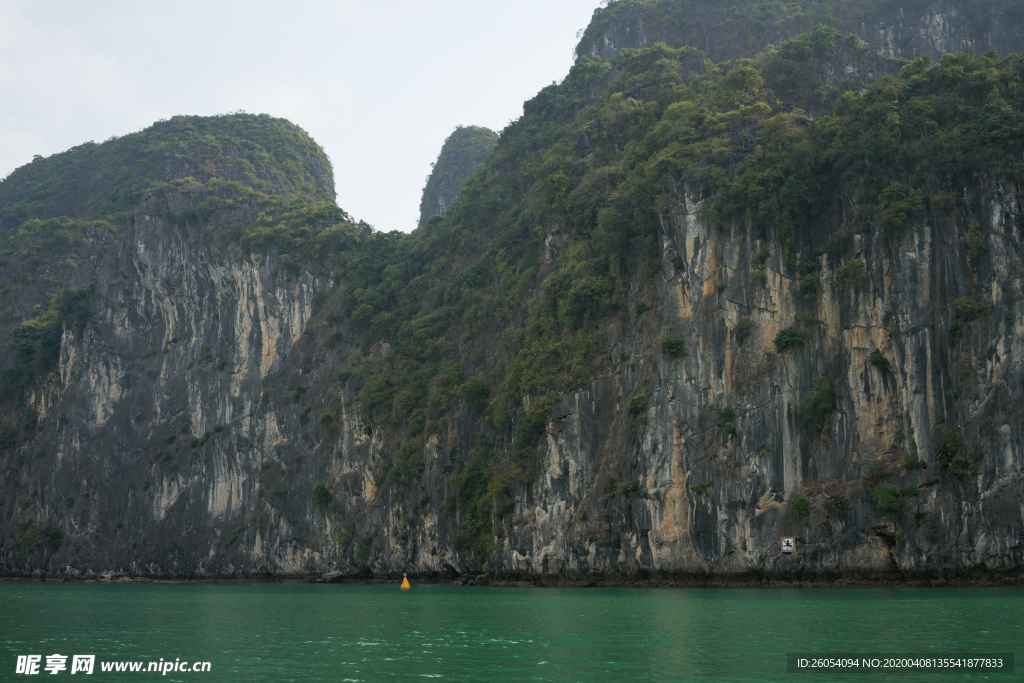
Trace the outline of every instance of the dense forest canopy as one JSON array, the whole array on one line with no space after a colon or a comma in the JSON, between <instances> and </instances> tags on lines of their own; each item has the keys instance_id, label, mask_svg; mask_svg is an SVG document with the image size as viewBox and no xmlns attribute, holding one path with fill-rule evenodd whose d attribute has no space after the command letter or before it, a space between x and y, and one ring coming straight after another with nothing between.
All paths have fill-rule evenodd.
<instances>
[{"instance_id":1,"label":"dense forest canopy","mask_svg":"<svg viewBox=\"0 0 1024 683\"><path fill-rule=\"evenodd\" d=\"M326 155L307 133L292 123L265 115L234 114L214 117L176 116L141 131L99 143L89 142L62 153L43 158L39 156L0 182L0 228L10 229L31 218L123 218L128 210L146 197L153 183L190 176L204 182L214 178L239 182L252 189L310 202L334 200L333 178Z\"/></svg>"}]
</instances>

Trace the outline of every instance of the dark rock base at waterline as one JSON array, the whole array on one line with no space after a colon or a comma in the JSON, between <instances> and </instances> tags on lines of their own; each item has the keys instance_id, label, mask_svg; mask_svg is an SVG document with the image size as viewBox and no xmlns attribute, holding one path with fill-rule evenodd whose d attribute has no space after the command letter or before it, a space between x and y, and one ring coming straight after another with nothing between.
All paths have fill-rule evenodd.
<instances>
[{"instance_id":1,"label":"dark rock base at waterline","mask_svg":"<svg viewBox=\"0 0 1024 683\"><path fill-rule=\"evenodd\" d=\"M942 570L912 573L875 573L683 574L656 573L591 575L569 574L546 575L488 574L465 574L456 576L435 574L408 574L410 581L418 584L506 587L571 587L578 588L601 587L636 588L812 588L991 587L1024 586L1024 567L1005 570L971 569ZM86 575L27 573L0 575L0 581L130 583L400 583L403 575L345 575L338 573L316 574L270 574L266 573L219 575L132 574L112 573Z\"/></svg>"}]
</instances>

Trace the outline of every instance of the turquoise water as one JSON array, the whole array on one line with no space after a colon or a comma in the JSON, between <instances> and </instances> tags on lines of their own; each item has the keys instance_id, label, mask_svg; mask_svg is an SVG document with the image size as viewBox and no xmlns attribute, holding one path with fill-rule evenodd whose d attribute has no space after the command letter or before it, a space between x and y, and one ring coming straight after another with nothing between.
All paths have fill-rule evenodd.
<instances>
[{"instance_id":1,"label":"turquoise water","mask_svg":"<svg viewBox=\"0 0 1024 683\"><path fill-rule=\"evenodd\" d=\"M0 680L64 680L70 670L36 679L14 674L18 654L62 655L93 654L98 658L94 675L83 680L244 681L610 681L906 681L1023 680L1024 660L1014 674L910 673L831 675L786 673L787 652L976 654L1024 651L1024 589L780 590L732 589L513 589L416 585L411 592L380 585L151 585L0 583ZM156 660L210 661L210 673L101 673L100 661Z\"/></svg>"}]
</instances>

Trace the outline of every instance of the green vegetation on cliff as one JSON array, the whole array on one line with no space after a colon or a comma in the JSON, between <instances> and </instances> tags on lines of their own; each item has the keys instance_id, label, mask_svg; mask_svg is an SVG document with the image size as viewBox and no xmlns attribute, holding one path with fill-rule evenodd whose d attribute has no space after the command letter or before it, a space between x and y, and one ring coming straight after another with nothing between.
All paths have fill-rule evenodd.
<instances>
[{"instance_id":1,"label":"green vegetation on cliff","mask_svg":"<svg viewBox=\"0 0 1024 683\"><path fill-rule=\"evenodd\" d=\"M157 191L190 193L201 198L194 218L207 219L220 209L232 210L250 201L261 212L255 224L225 219L220 240L244 239L256 249L276 248L284 265L293 267L322 249L341 253L371 230L364 224L356 224L334 204L333 174L327 156L304 131L288 121L264 115L237 114L211 117L177 116L135 133L96 144L90 142L49 158L38 157L0 182L0 272L5 276L0 288L0 314L6 323L28 316L15 310L30 283L43 281L33 301L47 297L47 306L37 305L34 317L9 331L8 339L16 350L13 365L0 374L0 396L18 399L32 377L46 372L55 364L54 349L58 349L68 302L74 302L77 318L84 314L91 300L80 295L87 289L67 284L78 281L80 256L91 246L113 246L130 210ZM369 258L386 258L386 252L367 257L353 257L354 269Z\"/></svg>"},{"instance_id":2,"label":"green vegetation on cliff","mask_svg":"<svg viewBox=\"0 0 1024 683\"><path fill-rule=\"evenodd\" d=\"M839 88L823 101L835 109L813 121L792 105L808 94L808 60L847 39L820 26L777 49L731 65L706 62L691 48L622 49L612 60L581 58L562 83L546 87L530 101L453 203L409 236L375 233L329 202L298 165L304 154L254 152L218 166L213 148L250 149L245 143L196 142L197 157L175 152L187 144L170 140L151 164L139 166L147 181L120 188L102 163L87 184L90 192L59 211L76 218L47 218L45 209L63 181L23 183L3 220L16 221L23 231L7 235L14 260L52 239L72 243L100 225L77 222L122 211L157 181L161 192L192 194L195 216L216 227L216 238L262 254L272 252L290 276L301 264L331 275L338 286L314 300L315 363L334 362L331 408L318 420L326 435L341 421L341 396L357 399L358 415L382 462L373 481L410 515L420 507L427 448L441 460L449 495L441 509L460 521L454 545L484 565L509 524L515 490L537 480L536 447L563 397L600 374L618 372L604 328L658 323L649 293L656 274L686 265L662 253L661 226L690 210L688 198L703 199L700 217L720 232L752 224L764 250L753 285L766 287L769 250L776 252L771 275L797 281L806 300L818 291L817 257L843 257L853 230L895 239L917 219L941 220L963 209L957 187L980 173L1020 181L1024 133L1024 61L1019 57L949 55L932 69L923 58L865 88ZM18 367L45 373L52 365L52 341L73 313L61 314L68 293L51 300L19 333ZM822 376L804 394L796 416L811 436L824 432L826 420L843 396ZM792 326L775 336L777 350L799 357L814 335ZM688 362L680 330L659 330L665 364ZM646 387L616 408L639 430L649 412ZM851 290L867 286L872 264L853 259L836 274ZM715 424L725 441L738 433L733 409L723 408ZM374 551L374 535L367 532L356 545L364 561ZM312 503L329 511L333 494L322 484ZM745 317L734 328L739 343L752 332ZM179 164L172 181L156 171L165 163ZM844 232L830 240L824 226L838 226L845 219ZM729 288L723 277L707 284L716 294ZM627 499L642 495L639 484L619 491ZM243 223L234 212L248 207L251 219ZM267 500L284 496L275 486ZM15 390L25 374L10 379Z\"/></svg>"},{"instance_id":3,"label":"green vegetation on cliff","mask_svg":"<svg viewBox=\"0 0 1024 683\"><path fill-rule=\"evenodd\" d=\"M55 369L59 358L62 338L65 326L77 333L81 332L92 304L92 288L84 288L73 290L61 290L49 296L47 306L36 306L35 317L21 324L14 333L13 343L15 354L13 366L0 371L0 399L19 398L33 376L42 375Z\"/></svg>"},{"instance_id":4,"label":"green vegetation on cliff","mask_svg":"<svg viewBox=\"0 0 1024 683\"><path fill-rule=\"evenodd\" d=\"M50 524L26 524L20 529L14 546L19 558L24 556L40 546L45 546L52 551L59 549L62 539L62 534L59 528Z\"/></svg>"},{"instance_id":5,"label":"green vegetation on cliff","mask_svg":"<svg viewBox=\"0 0 1024 683\"><path fill-rule=\"evenodd\" d=\"M792 264L801 238L839 197L848 197L859 218L878 224L888 235L896 235L927 210L935 217L952 215L959 209L956 189L973 172L987 172L1019 180L1023 170L1021 134L1024 130L1024 100L1021 89L1024 61L1016 54L999 63L993 51L974 61L968 54L948 54L939 65L929 69L930 57L921 58L903 68L898 77L882 77L863 94L849 92L840 98L834 114L811 122L792 112L767 118L757 129L752 152L727 174L712 174L709 188L718 198L705 215L722 227L743 214L767 234L773 230Z\"/></svg>"},{"instance_id":6,"label":"green vegetation on cliff","mask_svg":"<svg viewBox=\"0 0 1024 683\"><path fill-rule=\"evenodd\" d=\"M726 2L711 0L614 0L598 10L580 38L575 54L584 57L603 46L605 36L614 28L622 47L638 47L641 35L648 45L661 40L672 46L695 46L717 61L753 56L766 46L811 30L815 25L824 24L846 33L854 33L866 27L875 27L882 21L892 22L894 17L917 18L935 4L932 0L733 0ZM1024 6L1015 0L956 0L955 6L974 34L983 35L986 20L998 17L992 24L1019 25L1024 19Z\"/></svg>"},{"instance_id":7,"label":"green vegetation on cliff","mask_svg":"<svg viewBox=\"0 0 1024 683\"><path fill-rule=\"evenodd\" d=\"M156 123L142 131L98 143L89 142L62 153L43 158L39 156L0 182L0 228L9 230L32 218L115 218L122 215L146 196L152 183L190 176L204 182L212 178L239 182L253 189L311 203L334 200L332 170L325 154L306 132L288 121L264 115L234 114L214 117L180 116Z\"/></svg>"},{"instance_id":8,"label":"green vegetation on cliff","mask_svg":"<svg viewBox=\"0 0 1024 683\"><path fill-rule=\"evenodd\" d=\"M818 23L849 30L855 28L873 8L888 0L871 0L856 2L845 0L820 0L816 2L781 2L777 0L742 0L719 5L702 0L617 0L598 10L580 38L576 51L581 57L588 56L592 46L601 46L603 37L613 25L620 24L632 27L639 22L656 33L646 37L652 41L667 41L671 38L673 44L694 46L705 51L709 57L718 60L753 55L765 48L765 36L789 36L808 31ZM702 25L711 16L714 26Z\"/></svg>"},{"instance_id":9,"label":"green vegetation on cliff","mask_svg":"<svg viewBox=\"0 0 1024 683\"><path fill-rule=\"evenodd\" d=\"M378 360L364 360L358 373L365 418L383 430L396 454L404 444L437 431L459 405L460 386L486 365L489 400L481 427L488 440L476 451L491 454L488 468L475 464L473 477L464 476L458 459L453 476L460 477L459 511L468 515L464 549L486 550L487 527L476 515L481 495L496 502L535 477L534 448L552 408L566 392L585 383L608 361L596 333L608 316L629 316L629 283L641 283L662 268L657 236L660 217L679 211L677 187L688 182L709 199L702 215L721 230L749 218L768 242L778 244L792 268L800 254L828 248L814 238L825 218L836 215L840 198L857 208L849 218L894 237L925 212L940 216L959 210L953 188L978 171L1019 179L1024 112L1022 59L950 55L932 69L923 58L861 92L844 93L832 114L813 121L768 94L779 74L798 74L815 48L844 39L824 27L777 50L736 66L712 65L702 74L686 73L694 52L657 45L645 50L623 50L611 60L581 59L563 83L546 88L525 106L524 116L505 130L495 151L446 213L395 245L394 260L370 286L348 287L333 306L367 342L388 339L394 352ZM821 430L833 397L824 377L800 413L813 433ZM394 483L413 491L417 469L396 461ZM798 343L796 329L781 347ZM494 520L500 520L504 506L496 504ZM491 357L497 338L500 354Z\"/></svg>"},{"instance_id":10,"label":"green vegetation on cliff","mask_svg":"<svg viewBox=\"0 0 1024 683\"><path fill-rule=\"evenodd\" d=\"M454 202L465 183L484 162L497 143L497 134L488 128L473 126L459 126L445 141L425 185L421 199L419 225L424 225L433 215L444 215L447 206Z\"/></svg>"}]
</instances>

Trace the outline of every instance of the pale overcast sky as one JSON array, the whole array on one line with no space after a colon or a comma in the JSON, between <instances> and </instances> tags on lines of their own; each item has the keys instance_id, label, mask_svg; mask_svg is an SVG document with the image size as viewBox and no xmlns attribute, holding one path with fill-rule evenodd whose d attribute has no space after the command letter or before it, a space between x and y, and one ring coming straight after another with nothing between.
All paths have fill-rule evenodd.
<instances>
[{"instance_id":1,"label":"pale overcast sky","mask_svg":"<svg viewBox=\"0 0 1024 683\"><path fill-rule=\"evenodd\" d=\"M176 2L0 0L0 178L37 155L48 156L85 142L138 131L157 120L179 114L209 115L240 110L286 118L308 131L333 161L339 206L380 229L409 231L415 227L421 190L442 143L456 125L484 125L497 131L522 114L522 103L547 84L563 78L571 66L577 31L588 23L599 0L439 0L435 2L352 0L295 0L288 2L180 0Z\"/></svg>"}]
</instances>

